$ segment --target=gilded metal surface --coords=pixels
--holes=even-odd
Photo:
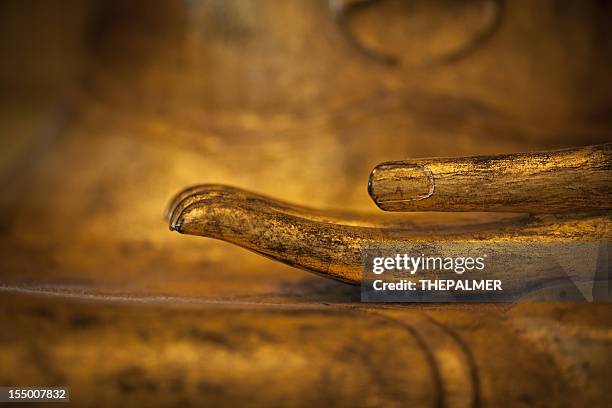
[[[475,34],[471,2],[452,2],[460,13],[449,13],[443,2],[423,1],[407,25],[424,34],[417,37],[393,36],[392,53],[407,50],[402,63],[390,67],[364,56],[346,39],[326,1],[176,1],[70,1],[62,8],[51,2],[5,1],[0,6],[0,87],[0,175],[3,185],[0,201],[0,385],[68,385],[75,405],[106,406],[235,406],[246,401],[254,406],[288,405],[391,406],[495,406],[606,405],[612,321],[609,305],[563,304],[393,306],[392,310],[360,305],[357,288],[304,272],[223,242],[170,233],[162,211],[169,197],[186,186],[207,183],[228,185],[315,208],[365,212],[347,225],[406,225],[426,234],[458,225],[495,222],[514,228],[530,217],[501,214],[380,214],[364,188],[370,170],[380,162],[410,158],[496,154],[597,144],[610,142],[610,12],[602,2],[505,1],[501,25],[476,50],[449,64],[411,64],[468,44]],[[391,15],[372,4],[374,16],[349,22],[357,40],[386,38],[382,27],[402,27],[401,18],[388,26],[380,23],[405,14]],[[564,231],[577,235],[589,222],[562,217]],[[531,218],[556,225],[555,215]],[[447,24],[428,25],[430,15]]]
[[[612,240],[611,217],[610,212],[576,213],[543,216],[517,215],[501,221],[488,221],[456,222],[449,225],[438,223],[435,227],[421,224],[418,217],[377,224],[376,216],[371,216],[369,221],[360,222],[358,214],[317,211],[293,205],[227,186],[205,185],[187,189],[177,195],[170,206],[168,214],[171,229],[185,234],[216,238],[230,242],[293,266],[309,270],[324,276],[355,284],[360,283],[362,271],[362,249],[382,244],[391,247],[399,247],[403,243],[414,242],[513,242],[518,243],[583,241],[590,242],[606,242]],[[525,270],[521,276],[516,278],[526,285],[551,278],[545,272],[545,265],[536,265],[535,271]]]
[[[521,304],[512,306],[472,305],[393,306],[384,308],[354,304],[300,304],[216,302],[183,298],[144,303],[140,300],[76,299],[2,294],[0,324],[11,326],[11,330],[1,330],[0,377],[4,384],[70,385],[74,405],[108,406],[120,401],[122,406],[226,406],[247,405],[256,407],[279,406],[434,406],[471,407],[480,406],[603,406],[608,397],[610,338],[610,307],[603,304]]]
[[[498,211],[503,212],[554,213],[606,210],[612,210],[612,143],[600,145],[550,151],[517,153],[507,155],[420,159],[381,163],[371,173],[368,188],[371,197],[381,209],[389,211]]]

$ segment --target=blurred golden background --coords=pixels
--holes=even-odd
[[[53,316],[70,315],[65,297],[118,300],[130,299],[234,303],[241,313],[202,311],[215,328],[208,330],[234,339],[243,335],[231,327],[259,323],[261,333],[287,333],[283,344],[295,352],[302,341],[295,325],[313,325],[308,348],[323,340],[364,344],[379,336],[400,336],[393,330],[367,337],[362,330],[373,322],[338,320],[324,316],[276,318],[251,310],[251,303],[271,305],[347,303],[360,299],[358,289],[318,278],[219,241],[170,234],[163,212],[171,196],[186,186],[201,183],[224,183],[307,206],[377,212],[366,191],[369,172],[379,162],[416,157],[489,154],[605,143],[612,139],[612,6],[606,1],[517,0],[425,1],[286,0],[252,1],[83,1],[67,0],[59,2],[5,1],[0,3],[0,175],[4,186],[0,199],[0,283],[5,311],[1,320],[25,337],[3,335],[6,367],[21,367],[20,355],[43,345],[26,339],[37,336],[27,304],[39,304],[35,310],[58,310]],[[22,375],[30,381],[70,381],[99,371],[128,370],[136,363],[128,359],[144,347],[174,348],[178,361],[198,373],[200,355],[181,342],[181,327],[205,325],[197,313],[143,312],[150,323],[137,323],[139,312],[126,305],[126,317],[104,317],[108,306],[81,305],[94,319],[92,335],[81,338],[72,327],[63,338],[53,331],[53,317],[39,330],[70,350],[61,355],[38,351],[54,369],[67,359],[80,357],[84,368],[54,377],[42,365]],[[325,371],[335,347],[318,355],[322,365],[311,370],[328,375],[304,386],[315,390],[313,399],[300,399],[284,385],[275,385],[284,399],[263,391],[256,377],[267,371],[266,364],[297,364],[301,367],[275,379],[304,380],[308,359],[293,360],[273,352],[276,347],[249,351],[246,340],[221,353],[202,349],[218,370],[188,375],[225,378],[227,382],[208,389],[185,388],[176,392],[192,402],[197,394],[227,404],[261,391],[252,404],[303,405],[334,400],[316,393],[319,383],[342,384],[345,375],[352,388],[325,391],[347,394],[347,406],[354,406],[370,383],[351,382],[350,367],[340,373]],[[570,332],[587,315],[606,316],[609,306],[561,306],[523,307],[508,313],[539,316],[539,322],[514,320],[508,333],[551,324],[562,335],[558,316],[571,315]],[[578,389],[602,373],[575,366],[595,363],[609,347],[605,342],[597,352],[554,362],[568,373],[557,386],[545,382],[525,393],[525,405],[540,391],[554,396],[571,383]],[[488,337],[506,311],[506,306],[482,306],[484,333],[473,338],[486,358],[487,340],[502,349],[512,341]],[[408,398],[424,403],[448,390],[429,388],[430,380],[420,376],[424,395],[403,396],[385,388],[372,391],[382,399],[360,402],[372,406]],[[108,352],[118,345],[126,348],[124,358],[101,368],[97,336]],[[479,399],[504,403],[505,385],[490,381]],[[163,384],[162,364],[137,368],[132,378],[152,374],[152,384]],[[435,311],[439,319],[471,321],[458,305]],[[595,338],[610,338],[610,320],[588,321]],[[526,362],[512,373],[540,373],[547,380],[557,374]],[[137,326],[154,337],[157,330],[180,334],[154,342],[138,337]],[[550,334],[529,331],[516,341],[544,341]],[[511,369],[511,361],[491,362],[490,372]],[[540,352],[526,358],[545,366],[551,357]],[[19,380],[20,370],[0,373],[3,382]],[[227,370],[234,364],[251,373],[232,378]],[[114,338],[111,320],[116,318],[125,338]],[[174,356],[150,349],[150,362]],[[558,352],[574,347],[572,341],[546,349]],[[27,297],[37,293],[62,297],[49,300]],[[424,320],[412,306],[407,319]],[[601,396],[596,387],[589,391],[596,402]],[[386,360],[370,363],[382,370]],[[243,357],[226,357],[240,349]],[[179,319],[175,326],[161,319]],[[329,333],[339,323],[338,336]],[[136,381],[138,391],[148,387]],[[211,334],[202,341],[216,342]]]

